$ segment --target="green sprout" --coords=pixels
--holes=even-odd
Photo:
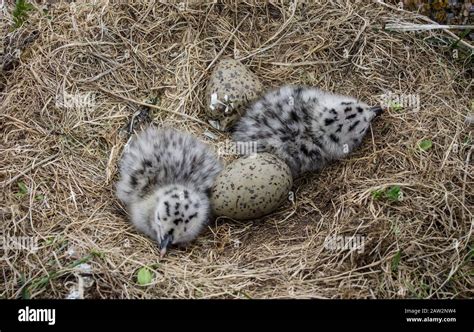
[[[423,151],[427,151],[432,148],[433,142],[429,139],[425,139],[418,143],[419,148]]]
[[[401,186],[394,185],[396,186],[392,186],[387,189],[381,189],[372,191],[371,194],[373,200],[380,200],[383,198],[387,199],[391,201],[396,202],[401,201],[403,198],[403,193],[400,187]]]
[[[34,8],[32,4],[25,0],[16,0],[15,7],[12,13],[13,16],[14,26],[15,29],[20,28],[27,19],[28,17],[28,11],[30,11]]]
[[[389,108],[394,110],[395,111],[399,111],[403,109],[403,107],[400,103],[391,101],[390,103],[389,101]]]
[[[401,251],[399,250],[392,259],[391,268],[393,272],[396,272],[398,269],[401,258]]]
[[[139,269],[137,275],[137,281],[139,285],[146,285],[151,283],[153,278],[153,272],[147,267],[143,267]]]
[[[390,200],[393,201],[400,201],[402,198],[402,194],[400,186],[391,186],[385,193],[385,197]]]
[[[17,183],[19,190],[15,195],[19,198],[22,198],[28,194],[28,189],[25,184],[25,183],[21,181]]]

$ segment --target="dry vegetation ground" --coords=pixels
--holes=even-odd
[[[472,128],[464,121],[472,106],[472,64],[461,49],[456,60],[443,31],[416,33],[385,32],[382,24],[395,18],[418,23],[417,15],[367,1],[316,1],[294,8],[276,1],[269,5],[229,1],[225,4],[194,5],[186,9],[147,1],[81,2],[51,6],[46,13],[34,9],[19,31],[26,34],[38,29],[38,37],[25,49],[16,68],[1,73],[0,112],[1,228],[3,236],[38,236],[38,251],[4,250],[0,263],[0,297],[65,298],[80,279],[79,263],[90,264],[90,280],[83,294],[85,298],[303,298],[434,298],[473,297],[473,203]],[[114,195],[118,159],[129,135],[123,129],[143,102],[154,95],[160,99],[151,117],[158,126],[165,123],[192,133],[215,146],[229,137],[206,126],[204,111],[205,85],[213,64],[225,55],[237,58],[257,74],[268,88],[287,83],[302,83],[356,96],[375,105],[382,93],[419,96],[420,107],[391,108],[376,122],[361,148],[348,159],[295,182],[295,203],[288,202],[268,218],[247,222],[216,220],[189,248],[173,250],[161,260],[155,243],[133,230]],[[325,238],[333,236],[363,236],[364,250],[325,249]],[[137,285],[136,272],[145,265],[153,269],[154,279],[150,286]],[[399,185],[403,200],[387,199],[382,192]],[[2,38],[9,31],[11,15],[2,19]],[[420,140],[432,140],[431,150],[420,151]],[[202,134],[208,129],[218,137],[213,141]]]

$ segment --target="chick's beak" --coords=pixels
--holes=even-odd
[[[166,234],[160,243],[160,247],[159,245],[160,251],[160,257],[162,257],[166,254],[167,250],[168,247],[172,244],[173,240],[173,235],[169,234]]]
[[[380,106],[373,106],[375,107],[371,107],[370,110],[375,113],[375,116],[378,116],[382,114],[383,112],[383,108]]]

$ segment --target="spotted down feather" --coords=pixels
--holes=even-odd
[[[248,107],[245,114],[236,125],[233,131],[233,140],[237,142],[256,142],[258,152],[271,152],[286,162],[290,168],[294,177],[298,177],[307,172],[318,170],[325,166],[328,162],[343,158],[359,146],[369,127],[372,120],[383,111],[380,107],[371,107],[355,98],[329,93],[316,88],[289,85],[281,87],[268,93]]]
[[[154,127],[149,127],[132,140],[125,149],[120,164],[120,179],[117,185],[117,196],[127,207],[132,223],[141,231],[157,241],[163,254],[167,247],[173,244],[183,244],[193,240],[207,223],[209,216],[210,207],[209,194],[215,178],[222,169],[221,164],[209,147],[192,136],[172,129],[158,129]]]

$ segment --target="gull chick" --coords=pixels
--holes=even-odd
[[[209,198],[210,190],[215,178],[222,169],[222,165],[207,145],[199,141],[192,136],[172,129],[158,129],[151,126],[135,137],[125,149],[120,164],[120,179],[117,185],[117,196],[126,205],[131,221],[137,229],[158,242],[161,255],[165,254],[168,247],[177,244],[186,244],[195,239],[203,228],[207,224],[210,212],[210,202]]]
[[[372,107],[354,98],[330,93],[316,88],[289,85],[281,87],[268,93],[249,107],[244,115],[235,126],[233,133],[233,140],[239,142],[256,142],[258,151],[273,153],[287,163],[291,170],[293,177],[298,177],[307,172],[321,169],[330,161],[343,158],[359,146],[373,119],[383,111],[380,106]]]

